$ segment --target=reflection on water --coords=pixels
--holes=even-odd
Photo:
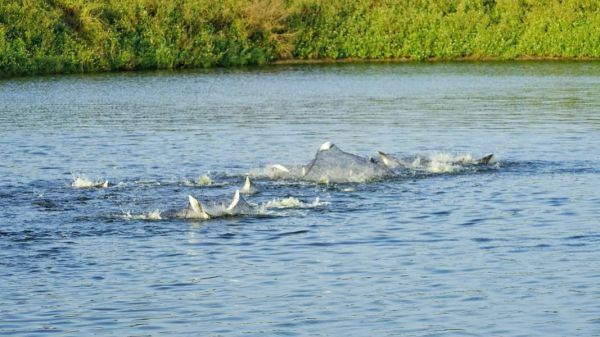
[[[242,69],[86,75],[15,79],[0,81],[0,312],[0,334],[21,335],[60,334],[78,336],[98,334],[129,335],[313,335],[320,336],[411,335],[526,335],[587,336],[599,334],[598,247],[600,140],[600,63],[501,62],[491,63],[373,64],[290,66]],[[209,198],[229,195],[244,182],[245,175],[275,163],[306,165],[326,139],[346,150],[366,157],[380,150],[401,157],[454,158],[494,153],[498,164],[488,169],[445,171],[408,170],[398,177],[368,184],[329,185],[255,177],[258,192],[246,198],[264,212],[254,216],[222,218],[203,222],[155,216],[186,208],[188,194]],[[109,181],[108,188],[73,188],[77,177],[91,183]]]

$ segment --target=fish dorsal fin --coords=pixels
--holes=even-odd
[[[290,172],[289,169],[284,166],[280,164],[275,164],[271,166],[271,168],[272,170],[277,171],[288,173]]]
[[[381,151],[378,151],[379,156],[384,165],[390,167],[390,166],[394,166],[394,160],[389,156],[385,153]]]
[[[240,193],[252,193],[254,189],[250,180],[248,176],[246,176],[245,182],[243,186],[240,190]]]
[[[330,149],[335,145],[329,141],[327,141],[320,146],[319,151],[319,152],[324,151],[326,151]]]
[[[190,205],[196,216],[203,219],[209,219],[210,217],[203,209],[202,205],[200,203],[197,199],[190,195],[188,197]]]
[[[236,190],[232,201],[225,211],[230,212],[236,207],[240,200],[240,191],[238,190]]]
[[[484,165],[490,164],[489,163],[493,157],[493,154],[488,154],[490,155],[487,155],[478,160],[478,163]]]

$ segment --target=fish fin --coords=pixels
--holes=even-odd
[[[109,185],[108,180],[105,180],[104,183],[102,183],[101,187],[104,188],[108,188]]]
[[[395,167],[396,165],[393,164],[397,164],[395,160],[387,154],[381,151],[378,151],[378,154],[383,164],[389,168],[391,167]]]
[[[335,145],[329,141],[327,141],[320,146],[319,151],[319,152],[324,151],[326,151],[330,149]]]
[[[493,154],[490,154],[483,157],[476,162],[481,165],[488,165],[493,157]]]
[[[202,205],[201,204],[197,199],[190,195],[188,197],[190,205],[195,214],[196,215],[200,218],[205,219],[209,219],[210,217],[203,209]]]
[[[236,207],[240,200],[240,190],[236,190],[234,194],[234,196],[231,203],[230,204],[227,208],[226,211],[229,212],[234,211],[232,210]]]
[[[248,176],[246,176],[245,182],[243,186],[240,190],[240,194],[241,193],[249,194],[253,192],[254,188]]]

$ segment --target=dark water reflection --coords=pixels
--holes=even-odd
[[[440,335],[563,336],[600,336],[599,196],[600,132],[600,63],[540,63],[374,64],[275,67],[271,68],[50,77],[0,81],[0,323],[0,335],[161,335],[246,336],[250,335],[317,336],[436,336]],[[231,193],[247,171],[272,163],[306,163],[324,140],[331,140],[347,151],[367,156],[380,149],[401,155],[443,153],[496,154],[499,164],[491,169],[439,174],[416,174],[371,184],[335,186],[279,183],[257,178],[261,193],[248,198],[258,204],[293,196],[307,207],[281,209],[261,216],[219,219],[209,222],[137,219],[134,215],[186,206],[187,195],[219,195]],[[78,174],[111,181],[109,189],[73,189],[70,184]],[[211,187],[188,184],[207,172],[216,184]]]

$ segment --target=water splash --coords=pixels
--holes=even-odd
[[[479,164],[479,161],[473,158],[472,154],[455,154],[444,152],[440,152],[427,155],[401,158],[401,162],[405,163],[405,167],[412,170],[435,174],[448,173],[456,173]]]
[[[195,180],[187,180],[189,179],[184,180],[184,185],[189,186],[211,186],[213,185],[213,181],[208,174],[203,174],[205,175],[200,176]]]
[[[286,208],[302,208],[304,205],[304,203],[298,199],[294,197],[290,197],[286,198],[274,199],[267,202],[263,207],[267,209],[272,208],[277,208],[281,209]]]
[[[124,211],[122,215],[122,218],[126,220],[162,220],[161,211],[157,209],[157,210],[152,211],[147,213],[137,214],[132,214],[131,211]]]
[[[74,188],[108,188],[108,180],[98,179],[100,180],[93,180],[83,175],[80,175],[75,177],[70,185]]]
[[[428,163],[423,167],[427,172],[434,173],[451,173],[459,171],[462,167],[457,160],[459,158],[447,153],[437,153],[430,156],[425,162]],[[461,155],[460,157],[463,161],[471,157],[468,155]]]
[[[252,178],[271,179],[287,179],[291,180],[300,179],[304,174],[304,166],[300,165],[276,164],[272,164],[263,167],[251,169],[250,171],[244,174]]]
[[[315,200],[309,203],[306,203],[295,197],[290,196],[286,198],[280,198],[271,200],[263,204],[260,208],[265,209],[276,209],[309,208],[314,208],[329,205],[329,202],[322,202],[319,197],[316,197]]]

